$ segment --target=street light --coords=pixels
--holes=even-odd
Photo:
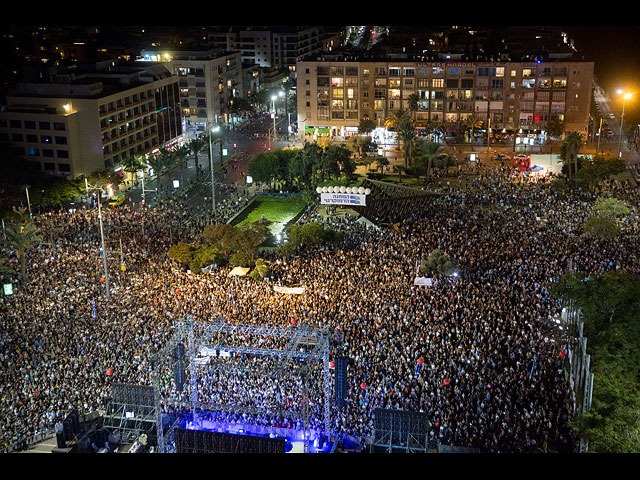
[[[102,213],[101,208],[101,199],[102,189],[97,185],[95,186],[91,186],[92,191],[94,189],[99,191],[97,196],[98,200],[98,216],[100,228],[102,249],[103,263],[104,272],[105,276],[106,298],[109,299],[110,295],[109,279],[107,263],[107,254],[105,244],[103,225]],[[87,191],[90,189],[85,177],[85,184]]]
[[[210,165],[211,185],[212,207],[212,213],[213,223],[217,224],[215,216],[216,205],[215,196],[215,185],[213,163],[212,144],[211,137],[211,133],[220,131],[220,126],[214,126],[211,130],[208,136],[209,140],[209,149]],[[222,156],[221,158],[221,164],[222,162]]]
[[[621,90],[616,91],[619,95],[623,95],[623,101],[620,128],[618,146],[618,158],[621,158],[621,144],[624,114],[626,100],[631,98],[631,94],[629,93],[625,93]]]

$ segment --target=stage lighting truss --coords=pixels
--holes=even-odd
[[[156,405],[156,416],[158,452],[165,453],[178,423],[177,419],[164,432],[161,404],[189,409],[197,423],[197,413],[203,411],[228,412],[253,414],[266,413],[283,415],[303,421],[305,436],[309,422],[308,390],[316,378],[312,373],[322,369],[323,410],[325,434],[331,435],[331,411],[332,381],[329,366],[330,335],[327,331],[300,324],[296,327],[278,327],[272,326],[231,324],[220,319],[216,321],[195,321],[190,318],[174,322],[174,334],[159,353],[152,360],[152,374]],[[211,373],[220,371],[230,375],[250,369],[252,374],[265,376],[273,380],[292,381],[301,380],[303,399],[302,405],[303,413],[281,409],[268,410],[254,407],[231,404],[203,402],[198,395],[198,370]],[[172,372],[178,361],[184,362],[184,368],[189,378],[189,394],[176,395],[162,383],[163,375]],[[175,358],[175,347],[179,342],[187,346],[185,359]],[[266,360],[252,363],[249,367],[231,359],[253,357]],[[274,348],[262,347],[266,343]]]

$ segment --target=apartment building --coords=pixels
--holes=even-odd
[[[74,177],[117,165],[129,156],[142,156],[179,140],[182,136],[182,128],[178,78],[160,65],[134,67],[113,61],[94,65],[92,69],[79,68],[56,74],[46,81],[18,83],[14,92],[7,96],[7,101],[0,111],[0,141],[8,142],[22,154],[26,161],[49,173]]]
[[[258,65],[262,67],[283,68],[294,69],[298,60],[306,56],[316,54],[322,51],[323,28],[319,26],[274,26],[264,27],[256,26],[248,27],[233,26],[235,27],[209,31],[208,40],[211,45],[227,50],[240,52],[243,65]]]
[[[492,131],[523,131],[527,134],[536,135],[544,134],[544,126],[554,115],[564,122],[565,131],[587,132],[594,64],[590,62],[558,61],[550,62],[476,62],[454,61],[433,62],[413,61],[304,61],[298,63],[297,71],[298,113],[298,131],[307,136],[326,134],[343,137],[355,134],[361,119],[369,119],[382,128],[390,112],[401,109],[410,110],[410,96],[417,96],[417,111],[412,113],[418,130],[441,124],[449,131],[455,131],[473,118],[491,126]]]
[[[240,53],[220,50],[215,48],[204,47],[202,48],[145,50],[140,53],[143,61],[164,62],[169,70],[177,76],[179,85],[180,99],[185,134],[192,135],[204,131],[207,124],[229,123],[233,98],[242,97],[244,90],[243,84],[244,80]]]

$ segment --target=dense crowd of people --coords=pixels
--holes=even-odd
[[[27,252],[28,281],[0,299],[0,431],[6,451],[23,444],[25,439],[54,428],[74,407],[85,412],[103,409],[114,383],[152,385],[150,358],[163,347],[173,332],[173,322],[189,315],[200,322],[222,318],[229,322],[295,328],[304,323],[338,332],[343,340],[330,354],[348,358],[348,392],[345,407],[332,409],[332,427],[338,433],[361,439],[363,448],[373,435],[373,412],[377,408],[426,412],[430,423],[430,440],[490,452],[576,451],[576,439],[566,423],[573,413],[573,401],[560,356],[564,340],[552,330],[562,305],[551,297],[546,286],[573,265],[576,270],[626,269],[640,273],[638,229],[638,190],[618,184],[606,184],[599,192],[573,191],[559,193],[549,187],[549,176],[523,182],[509,169],[485,169],[468,188],[444,195],[423,211],[416,212],[397,228],[371,228],[351,216],[325,215],[321,208],[304,216],[303,222],[320,221],[345,233],[343,244],[306,248],[287,258],[265,253],[271,263],[272,278],[263,282],[228,276],[230,267],[195,276],[166,256],[172,243],[197,240],[203,223],[192,222],[192,212],[182,200],[171,200],[145,212],[125,206],[103,209],[111,296],[107,298],[96,209],[52,212],[33,217],[45,240]],[[310,395],[305,401],[298,381],[262,378],[251,368],[238,376],[199,371],[199,398],[203,403],[240,405],[273,412],[248,415],[243,411],[218,413],[226,419],[263,425],[300,426],[295,416],[308,400],[310,427],[320,429],[323,424],[322,369],[313,369]],[[581,227],[598,195],[609,194],[625,200],[633,207],[616,242],[605,242],[584,236]],[[439,277],[431,287],[413,285],[421,258],[437,247],[457,260],[457,277]],[[305,286],[302,296],[275,293],[273,284]],[[179,396],[172,378],[162,385],[162,394]],[[16,256],[4,249],[14,269],[19,272]],[[225,218],[243,205],[225,205]],[[226,361],[267,361],[247,356]],[[263,339],[265,348],[280,344],[274,339]]]

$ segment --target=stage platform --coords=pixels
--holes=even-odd
[[[304,444],[304,431],[299,429],[289,428],[268,427],[255,425],[238,423],[232,424],[202,419],[196,424],[190,421],[187,422],[185,428],[188,430],[202,430],[230,434],[258,436],[268,438],[285,438],[285,453],[305,453]],[[333,444],[327,437],[313,429],[309,431],[309,453],[331,453]]]

